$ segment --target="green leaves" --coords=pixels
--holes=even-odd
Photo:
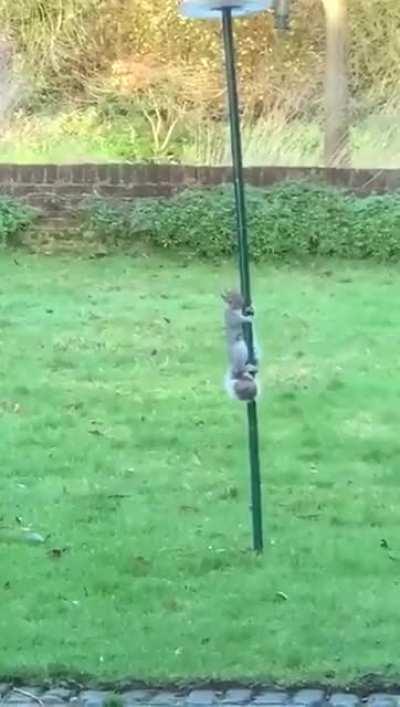
[[[35,218],[35,211],[17,201],[7,198],[0,198],[0,247],[4,247],[18,244],[20,235],[32,224]]]
[[[314,256],[319,255],[353,259],[373,258],[383,261],[400,259],[400,195],[396,193],[388,195],[360,198],[332,188],[305,183],[284,182],[265,190],[250,187],[246,189],[250,254],[253,260],[260,261],[272,258]],[[145,241],[158,248],[185,253],[195,257],[216,260],[232,256],[236,250],[236,228],[232,188],[227,186],[212,188],[187,190],[169,199],[141,199],[132,205],[97,202],[91,205],[86,226],[94,236],[109,243],[140,243]]]

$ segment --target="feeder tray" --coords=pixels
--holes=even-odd
[[[264,10],[272,9],[274,5],[274,0],[244,0],[234,3],[230,0],[182,0],[181,5],[181,14],[186,17],[200,19],[213,19],[220,20],[221,14],[224,10],[231,9],[231,17],[241,17],[260,12]]]

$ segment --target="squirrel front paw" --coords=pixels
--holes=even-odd
[[[254,317],[255,311],[254,313],[254,308],[252,305],[248,305],[250,306],[245,307],[243,311],[243,312],[246,316],[253,317]]]

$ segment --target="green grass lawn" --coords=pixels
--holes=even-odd
[[[0,426],[0,675],[42,676],[85,673],[104,679],[128,677],[163,680],[193,677],[271,679],[293,684],[306,680],[341,683],[373,673],[389,678],[398,677],[398,618],[400,598],[400,392],[399,269],[328,263],[305,267],[259,267],[254,270],[257,322],[264,351],[263,371],[264,393],[260,406],[266,537],[266,554],[258,559],[251,554],[245,408],[226,399],[222,386],[225,361],[220,290],[233,283],[233,267],[184,266],[168,259],[115,257],[98,260],[2,253],[0,261],[0,339],[1,361]],[[43,545],[4,542],[8,533],[27,527],[47,538]]]

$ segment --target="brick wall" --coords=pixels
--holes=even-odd
[[[226,167],[190,167],[175,165],[134,165],[122,164],[33,165],[0,165],[0,193],[23,199],[33,205],[41,207],[46,215],[74,214],[84,198],[91,195],[124,199],[154,196],[170,196],[178,190],[189,187],[220,184],[231,180],[231,169]],[[334,185],[347,188],[361,195],[373,192],[383,193],[400,189],[400,170],[352,170],[313,168],[257,167],[245,169],[247,183],[261,187],[289,179],[309,179],[316,182],[328,182]]]

